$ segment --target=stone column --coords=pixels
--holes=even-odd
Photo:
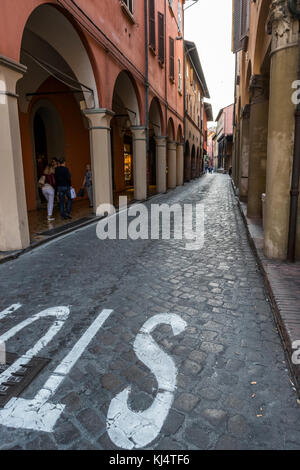
[[[147,166],[146,143],[146,131],[145,127],[139,126],[133,126],[131,128],[133,136],[133,148],[134,170],[134,196],[136,200],[143,200],[147,199]]]
[[[289,220],[290,190],[291,172],[293,156],[295,113],[295,106],[292,101],[292,84],[297,78],[298,54],[298,22],[291,17],[288,9],[286,0],[272,0],[268,22],[268,33],[272,34],[271,55],[270,89],[269,112],[268,143],[266,194],[266,200],[264,224],[264,252],[267,257],[284,260],[287,255],[287,249]]]
[[[0,55],[0,251],[18,250],[28,247],[30,243],[25,188],[21,144],[16,86],[17,81],[22,78],[27,69],[20,64],[5,57]]]
[[[269,79],[262,75],[252,75],[250,82],[250,94],[251,98],[250,111],[249,134],[250,139],[249,158],[248,193],[248,200],[247,213],[248,217],[262,217],[262,204],[261,199],[262,193],[265,193],[266,187],[267,144],[268,134],[269,90]]]
[[[249,149],[250,145],[249,134],[250,107],[248,103],[243,109],[241,122],[240,129],[240,146],[238,150],[240,152],[239,157],[239,196],[241,201],[247,201],[248,195],[248,179],[249,157]]]
[[[176,155],[176,171],[177,175],[176,178],[176,182],[177,186],[180,186],[184,184],[184,144],[183,142],[179,142],[178,144],[177,142]]]
[[[165,193],[167,189],[166,183],[167,151],[167,138],[163,136],[155,136],[156,146],[156,173],[157,193]]]
[[[168,188],[175,188],[176,186],[176,142],[174,141],[169,141],[168,144]]]
[[[112,111],[105,109],[91,109],[83,111],[89,122],[90,126],[91,163],[93,175],[94,209],[97,215],[101,216],[103,213],[99,207],[102,204],[113,204],[112,177],[111,146],[111,135],[110,122],[114,114]]]

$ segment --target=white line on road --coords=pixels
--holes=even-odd
[[[29,363],[33,357],[37,355],[54,337],[62,327],[68,317],[70,311],[68,307],[53,307],[45,310],[29,318],[7,332],[0,337],[0,342],[4,343],[25,327],[43,317],[54,316],[56,320],[54,322],[43,337],[21,357],[18,359],[0,375],[0,384],[3,383],[9,379],[13,373],[17,372],[20,367]]]
[[[103,310],[92,324],[74,346],[70,352],[66,356],[33,399],[29,400],[20,398],[12,398],[0,412],[0,424],[10,427],[17,428],[29,429],[46,432],[52,432],[57,421],[63,412],[66,405],[49,403],[48,400],[54,394],[61,383],[92,340],[113,311],[114,310]]]
[[[18,303],[16,304],[12,304],[11,306],[0,312],[0,320],[13,313],[21,307],[22,307],[22,304]]]

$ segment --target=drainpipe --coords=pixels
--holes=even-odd
[[[149,67],[148,34],[148,1],[144,0],[145,30],[145,115],[146,137],[146,149],[147,167],[146,172],[147,170],[147,194],[149,190],[148,179],[148,169],[149,147]]]
[[[183,164],[184,170],[184,183],[185,181],[185,156],[186,146],[185,148],[186,142],[186,64],[185,43],[185,20],[184,7],[183,9],[183,14],[182,12],[183,20],[182,18],[183,38],[183,87],[184,107],[184,122],[183,126],[184,128],[183,132],[184,146],[184,166]]]
[[[295,112],[295,127],[294,148],[293,161],[290,196],[290,211],[289,226],[288,241],[287,260],[290,262],[295,262],[296,241],[297,223],[298,202],[299,192],[300,162],[300,103],[298,101]],[[297,0],[288,0],[288,6],[292,16],[300,20],[300,11],[297,7]],[[300,80],[300,33],[298,36],[298,43],[299,55],[297,80]]]
[[[168,129],[167,114],[168,105],[167,84],[167,17],[166,19],[167,13],[167,0],[165,0],[164,3],[164,34],[165,38],[164,51],[164,61],[165,81],[165,116],[166,136],[167,134]],[[167,161],[167,167],[168,165],[168,159]]]

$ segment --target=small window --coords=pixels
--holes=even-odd
[[[122,1],[126,6],[131,14],[133,15],[133,0],[122,0]]]
[[[152,49],[155,50],[156,46],[155,35],[155,4],[154,0],[149,0],[149,44]]]
[[[164,64],[165,55],[164,51],[165,45],[164,26],[164,16],[162,13],[158,13],[158,34],[159,40],[158,57],[160,64]]]
[[[170,37],[169,40],[169,69],[170,67],[169,74],[170,78],[173,82],[174,78],[174,39]]]

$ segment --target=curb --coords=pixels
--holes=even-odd
[[[24,254],[28,253],[41,246],[50,242],[54,240],[62,237],[72,232],[99,221],[105,217],[100,217],[94,216],[89,220],[75,226],[76,227],[67,228],[63,231],[55,235],[50,236],[42,240],[33,243],[28,247],[22,250],[16,251],[0,259],[0,265],[18,258]],[[139,203],[144,203],[149,201],[157,196],[166,194],[170,191],[173,191],[173,189],[169,189],[164,193],[160,193],[149,196],[148,198],[140,201],[133,199],[128,205],[128,206]],[[119,213],[119,208],[117,208],[116,213]]]
[[[280,309],[276,299],[276,295],[271,285],[267,271],[266,271],[264,262],[259,253],[250,232],[246,218],[239,199],[235,193],[235,187],[233,181],[231,180],[233,191],[237,201],[238,207],[242,217],[246,230],[248,240],[252,250],[256,258],[259,269],[263,277],[265,286],[269,297],[273,312],[273,316],[275,323],[283,348],[290,375],[292,379],[292,382],[296,390],[297,397],[300,398],[300,367],[293,363],[291,359],[293,351],[292,346],[292,341],[291,337],[280,312]]]
[[[14,260],[18,258],[22,255],[32,251],[36,248],[37,248],[52,241],[72,232],[79,229],[92,224],[96,222],[97,221],[101,220],[102,217],[96,217],[96,216],[87,221],[86,221],[71,228],[66,228],[66,230],[55,235],[50,236],[44,239],[37,242],[32,243],[30,246],[22,250],[20,250],[4,257],[4,258],[0,259],[0,264],[3,264],[10,261]]]

